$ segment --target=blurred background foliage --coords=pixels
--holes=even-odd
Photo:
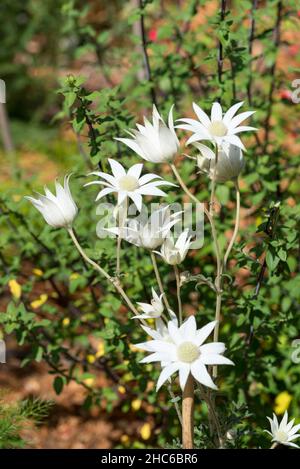
[[[0,78],[6,81],[7,105],[1,107],[2,147],[1,151],[0,238],[1,300],[0,333],[9,345],[7,364],[1,365],[0,373],[17,375],[16,389],[22,388],[24,376],[10,366],[12,360],[29,372],[35,362],[42,368],[46,362],[56,396],[62,396],[75,382],[82,387],[77,413],[84,419],[92,417],[109,422],[113,431],[103,443],[101,438],[86,442],[87,446],[148,447],[178,445],[180,429],[171,399],[166,390],[156,394],[153,386],[158,373],[155,366],[137,364],[142,355],[131,345],[145,338],[113,291],[81,261],[64,231],[51,229],[22,197],[68,172],[73,171],[72,188],[80,209],[75,227],[82,244],[93,258],[114,273],[115,240],[98,240],[95,232],[97,221],[94,188],[82,189],[86,174],[95,167],[107,168],[107,157],[121,158],[126,167],[138,161],[134,154],[113,140],[145,115],[150,116],[153,102],[164,115],[175,102],[175,117],[192,116],[192,100],[208,110],[215,99],[219,99],[226,110],[235,101],[245,100],[245,107],[256,111],[251,123],[260,130],[246,140],[246,167],[241,179],[242,207],[241,233],[234,250],[225,287],[221,339],[228,347],[227,355],[237,364],[231,369],[220,369],[220,392],[216,397],[224,432],[230,431],[229,447],[268,447],[268,438],[260,431],[267,426],[266,416],[274,410],[280,415],[288,408],[292,416],[300,420],[300,364],[291,358],[300,337],[299,151],[300,147],[299,105],[292,101],[292,81],[299,77],[299,31],[300,11],[296,1],[261,0],[223,1],[141,1],[17,0],[13,2],[2,0],[0,7],[1,29]],[[123,284],[134,301],[148,301],[155,282],[148,252],[127,245],[122,254]],[[215,297],[208,287],[190,282],[182,288],[185,314],[196,314],[199,326],[213,319]],[[217,221],[220,243],[224,247],[233,228],[234,187],[229,183],[216,188],[220,206]],[[206,226],[204,248],[190,253],[181,269],[211,277],[215,269],[210,230]],[[206,178],[198,174],[193,161],[182,155],[194,150],[184,148],[176,163],[187,184],[200,200],[208,200],[209,184]],[[199,400],[196,405],[197,445],[209,448],[213,443],[207,424],[207,409]],[[168,268],[159,263],[171,302],[175,306],[175,280]],[[162,172],[168,180],[173,180],[168,165],[159,167],[146,163],[147,171]],[[178,191],[168,191],[168,202],[186,202],[185,196]],[[30,389],[24,393],[35,395],[37,391]]]

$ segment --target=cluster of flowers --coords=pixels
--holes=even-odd
[[[154,163],[172,163],[179,149],[180,144],[174,128],[191,131],[192,135],[186,142],[195,146],[199,152],[197,163],[201,172],[218,182],[224,182],[237,179],[244,166],[244,146],[238,134],[255,128],[239,124],[252,115],[253,111],[236,114],[243,103],[234,104],[224,115],[219,103],[215,102],[212,106],[210,118],[198,105],[193,104],[194,111],[198,119],[183,118],[178,120],[179,124],[174,126],[172,105],[166,124],[154,105],[152,124],[144,117],[144,125],[137,124],[137,130],[128,131],[130,138],[116,138],[145,160]],[[173,311],[167,308],[168,320],[164,311],[163,294],[159,296],[153,288],[151,304],[137,303],[142,313],[133,317],[141,321],[141,326],[152,340],[136,345],[141,349],[151,353],[142,360],[142,363],[160,362],[162,370],[157,383],[157,391],[174,373],[179,372],[180,387],[184,390],[188,378],[190,374],[201,384],[213,389],[217,388],[206,367],[208,365],[233,365],[232,361],[224,357],[225,347],[224,343],[218,342],[204,343],[216,326],[216,321],[210,322],[198,330],[194,315],[180,323]],[[178,222],[181,211],[172,215],[166,206],[157,210],[144,222],[125,217],[124,227],[110,229],[118,236],[136,245],[157,253],[169,264],[175,266],[184,261],[192,241],[187,230],[183,231],[176,241],[169,231]],[[135,164],[127,172],[119,162],[112,159],[108,159],[112,175],[99,171],[90,174],[100,178],[85,185],[98,184],[103,187],[96,197],[96,201],[111,193],[117,193],[117,210],[126,212],[129,198],[140,212],[143,196],[165,196],[161,186],[176,186],[153,173],[142,175],[143,164]],[[56,180],[56,196],[45,187],[45,195],[38,194],[37,198],[27,197],[41,213],[48,224],[54,227],[64,227],[70,230],[78,211],[69,188],[69,175],[64,179],[64,187]],[[276,417],[271,422],[271,434],[274,441],[289,445],[296,446],[292,441],[298,437],[296,433],[300,426],[293,427],[293,421],[287,424],[287,413],[279,426]],[[155,320],[155,328],[148,327],[145,322],[149,319]],[[202,144],[207,141],[208,145]]]

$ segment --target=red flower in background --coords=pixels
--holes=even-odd
[[[155,28],[151,28],[149,31],[148,36],[150,41],[156,42],[155,41],[157,40],[158,32],[157,34],[157,29]]]
[[[279,97],[283,100],[293,101],[292,100],[292,92],[290,90],[284,89],[283,90],[279,90]]]

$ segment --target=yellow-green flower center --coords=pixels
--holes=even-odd
[[[208,129],[211,134],[212,135],[218,137],[222,137],[226,135],[228,131],[227,127],[226,126],[223,122],[224,121],[213,121],[210,125]]]
[[[280,430],[274,435],[276,439],[276,440],[282,442],[286,442],[288,440],[288,436],[286,432]]]
[[[194,362],[198,357],[199,359],[200,353],[199,348],[194,344],[191,342],[183,342],[178,346],[177,351],[177,355],[179,360],[186,363],[190,363]]]
[[[129,175],[125,175],[119,179],[118,184],[120,189],[126,191],[132,191],[136,190],[139,186],[138,179],[134,177]]]

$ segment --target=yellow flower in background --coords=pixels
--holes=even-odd
[[[122,444],[127,444],[129,441],[129,436],[125,434],[121,436],[120,440]]]
[[[126,392],[126,388],[123,386],[119,386],[118,388],[118,392],[121,394],[125,394]]]
[[[87,359],[88,363],[92,364],[96,361],[96,357],[95,356],[90,354],[91,355],[87,355]]]
[[[277,415],[279,415],[284,414],[284,413],[288,408],[292,400],[292,395],[290,395],[287,391],[283,391],[276,396],[275,400],[275,404],[273,409]]]
[[[95,382],[95,378],[91,377],[89,378],[84,379],[84,381],[83,381],[86,385],[91,387],[94,383]]]
[[[12,295],[15,299],[20,299],[22,292],[22,288],[20,284],[14,279],[13,279],[8,282],[8,284],[9,288]]]
[[[142,402],[140,399],[135,399],[131,402],[131,406],[134,411],[138,411],[141,408]]]
[[[104,342],[100,342],[97,348],[97,351],[95,355],[96,358],[100,358],[100,357],[104,356],[105,352]]]
[[[138,352],[140,351],[135,345],[130,343],[129,345],[129,349],[133,352]]]
[[[260,217],[257,217],[255,221],[256,227],[260,226],[261,225],[263,220],[262,221],[262,217],[258,216]]]
[[[66,327],[70,324],[70,319],[68,318],[64,318],[62,322],[62,324],[65,328]]]
[[[151,425],[149,423],[145,423],[141,428],[140,430],[140,434],[143,440],[148,440],[151,436]]]
[[[71,274],[69,278],[71,279],[69,280],[75,280],[79,278],[80,276],[81,275],[75,272]]]
[[[31,309],[36,309],[40,307],[47,301],[48,297],[48,295],[46,294],[41,294],[39,298],[31,302],[30,305],[33,308]]]
[[[40,269],[37,268],[33,269],[32,273],[37,276],[39,277],[43,276],[43,271]]]

